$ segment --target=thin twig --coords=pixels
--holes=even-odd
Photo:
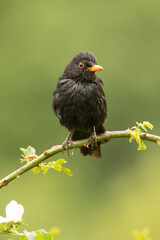
[[[60,152],[61,152],[62,145],[55,145],[57,146],[53,146],[51,149],[47,150],[44,151],[43,154],[40,155],[31,161],[13,172],[1,180],[0,181],[0,188],[6,186],[13,180],[20,177],[21,175],[30,170],[36,166],[37,166],[42,162],[48,158],[55,155]],[[130,138],[131,136],[130,134],[131,130],[129,129],[121,131],[112,131],[106,132],[97,136],[97,142],[102,141],[109,139],[116,138]],[[141,139],[148,141],[154,142],[160,145],[160,136],[158,136],[146,133],[142,133],[140,136]],[[89,139],[82,139],[84,140],[75,141],[74,144],[75,147],[79,148],[87,144],[88,140]],[[73,149],[73,146],[71,145],[68,146],[69,149]],[[67,148],[64,148],[64,152],[66,149]]]

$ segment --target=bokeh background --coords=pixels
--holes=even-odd
[[[0,131],[0,179],[19,167],[20,147],[26,147],[30,145],[36,148],[38,154],[51,147],[55,141],[58,144],[62,143],[67,135],[67,130],[60,125],[51,108],[52,95],[57,83],[58,78],[62,73],[64,68],[76,53],[86,50],[91,51],[97,56],[98,63],[104,67],[104,71],[97,73],[104,80],[104,88],[108,104],[108,119],[105,125],[108,130],[121,130],[135,125],[135,121],[149,120],[154,126],[153,133],[160,136],[160,14],[160,0],[122,0],[76,1],[70,0],[66,1],[40,0],[29,1],[19,0],[0,1]],[[78,151],[74,151],[74,157],[70,160],[66,153],[55,156],[50,159],[64,158],[68,161],[67,166],[73,171],[73,177],[50,170],[47,175],[27,173],[0,190],[0,215],[5,215],[5,206],[13,199],[24,206],[25,210],[24,219],[30,226],[24,226],[29,230],[35,230],[41,228],[48,230],[55,225],[62,230],[57,239],[62,240],[66,239],[75,240],[132,239],[131,231],[135,229],[140,230],[146,227],[150,227],[152,236],[156,239],[160,238],[159,224],[160,220],[160,148],[155,144],[147,142],[148,150],[138,152],[136,143],[129,144],[128,139],[114,139],[110,144],[103,146],[101,160],[93,159],[89,157],[83,158]],[[1,236],[0,239],[8,239]]]

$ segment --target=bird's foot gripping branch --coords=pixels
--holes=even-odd
[[[28,171],[32,169],[33,173],[37,173],[41,171],[45,174],[49,169],[53,169],[59,172],[65,172],[68,176],[72,176],[71,170],[63,166],[67,163],[64,159],[59,159],[55,161],[47,162],[49,163],[44,163],[44,159],[45,160],[61,152],[62,150],[62,145],[56,145],[51,148],[52,149],[46,150],[41,154],[42,155],[37,156],[36,151],[33,147],[27,147],[27,149],[21,148],[22,153],[23,151],[21,162],[26,162],[26,164],[21,167],[10,174],[1,180],[0,181],[0,188],[4,187],[2,186],[7,186],[11,181],[18,178],[23,174]],[[138,145],[138,150],[146,150],[146,145],[144,144],[144,140],[149,141],[156,143],[160,146],[160,136],[158,136],[147,133],[147,128],[151,129],[152,131],[153,125],[147,121],[142,122],[144,123],[140,123],[136,122],[137,126],[135,126],[126,130],[120,131],[108,131],[104,133],[97,136],[97,142],[104,142],[107,140],[115,138],[129,138],[129,141],[131,144],[132,140],[136,140],[136,141]],[[87,145],[88,143],[88,139],[81,139],[83,140],[76,141],[74,142],[74,146],[70,144],[68,146],[68,149],[72,149],[75,147],[78,148],[82,148],[82,147]],[[68,150],[64,146],[64,151]],[[142,132],[143,129],[146,132]]]

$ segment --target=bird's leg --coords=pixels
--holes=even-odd
[[[68,148],[68,144],[70,144],[74,147],[72,148],[75,148],[75,145],[73,143],[71,138],[73,133],[71,132],[73,131],[70,131],[67,137],[63,143],[62,146],[62,153],[63,153],[65,146],[67,151],[67,152],[70,158],[71,158],[71,155]]]
[[[97,136],[95,128],[95,125],[93,128],[93,131],[91,135],[88,140],[87,145],[86,143],[87,147],[90,143],[90,141],[92,141],[91,146],[94,147],[95,146],[96,148],[97,144]]]

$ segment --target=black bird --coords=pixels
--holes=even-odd
[[[65,145],[68,151],[68,145],[69,143],[73,145],[72,141],[81,139],[88,138],[93,140],[93,144],[88,145],[81,148],[81,153],[85,156],[89,154],[90,155],[97,158],[101,157],[100,148],[100,142],[97,143],[96,140],[97,134],[105,133],[105,129],[102,125],[107,117],[107,107],[104,92],[102,88],[103,84],[102,80],[94,73],[103,69],[101,66],[97,65],[96,57],[90,52],[79,52],[71,61],[66,67],[62,75],[59,79],[56,89],[53,94],[53,105],[54,112],[59,119],[60,123],[64,126],[69,130],[69,134],[62,146],[62,151]]]

